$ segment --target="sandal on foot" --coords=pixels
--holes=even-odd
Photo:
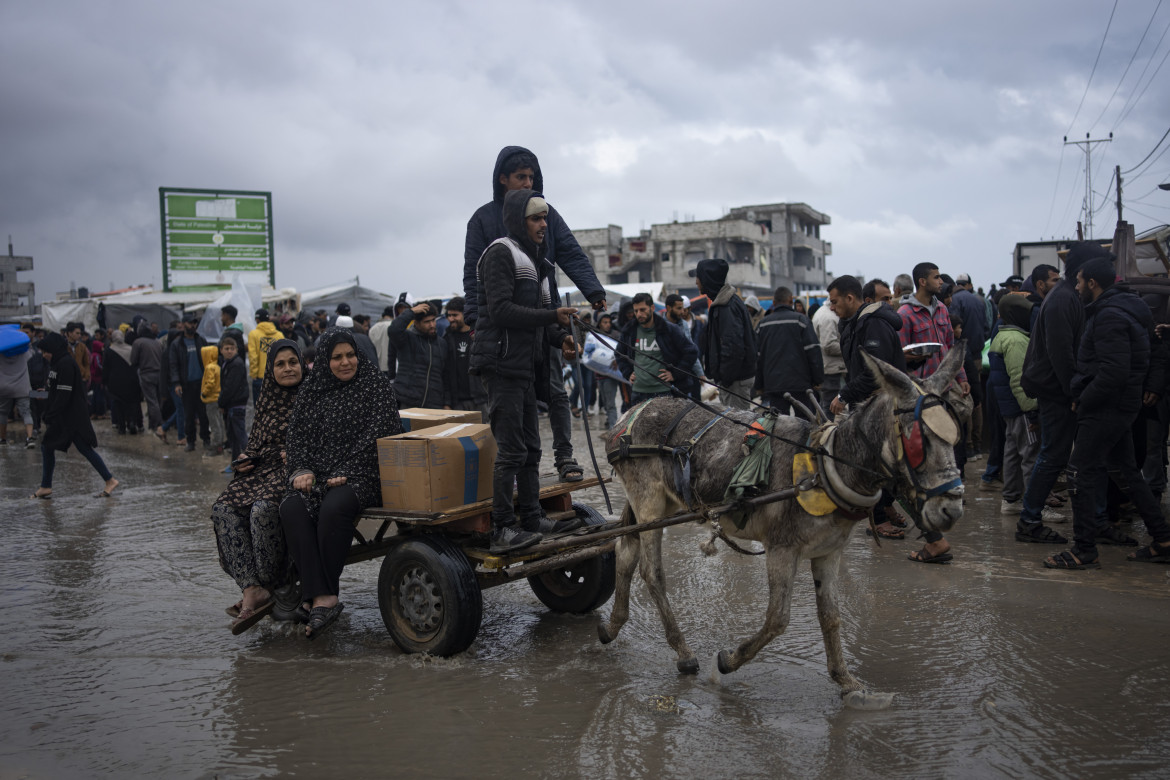
[[[1111,526],[1107,526],[1097,531],[1096,538],[1096,544],[1103,545],[1137,547],[1139,544],[1137,540],[1127,535],[1123,532]]]
[[[573,459],[569,459],[564,461],[559,462],[556,466],[560,480],[564,482],[578,482],[584,480],[584,469]]]
[[[241,599],[233,605],[225,609],[226,614],[234,619],[239,617],[243,606],[243,600]]]
[[[339,602],[332,607],[319,606],[311,608],[307,625],[306,636],[310,639],[314,639],[328,627],[336,621],[344,609],[344,603]]]
[[[231,627],[231,631],[233,635],[238,635],[248,630],[263,618],[270,613],[274,605],[274,600],[270,598],[268,601],[254,608],[242,607],[238,618],[234,620]]]
[[[38,492],[33,492],[35,493],[30,495],[30,499],[48,500],[52,499],[52,492],[42,494]]]
[[[1101,568],[1100,564],[1097,560],[1087,561],[1083,561],[1079,559],[1069,550],[1052,556],[1042,562],[1045,567],[1051,569],[1076,570],[1098,569]]]
[[[924,548],[913,552],[908,555],[908,559],[914,562],[933,564],[943,564],[953,560],[953,555],[948,551],[936,555],[932,555]]]
[[[904,539],[905,535],[902,530],[895,528],[892,530],[883,529],[880,525],[872,529],[867,528],[865,533],[869,536],[873,536],[875,532],[878,537],[897,540]]]
[[[1152,542],[1147,546],[1143,547],[1132,553],[1127,556],[1127,560],[1137,562],[1166,563],[1170,563],[1170,542],[1162,543]]]
[[[1020,542],[1060,544],[1066,544],[1069,540],[1054,530],[1041,524],[1037,524],[1030,527],[1022,527],[1018,524],[1015,534],[1016,541]]]

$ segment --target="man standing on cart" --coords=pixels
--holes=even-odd
[[[536,401],[549,399],[550,347],[560,349],[565,359],[576,360],[576,345],[568,331],[575,308],[552,308],[550,279],[555,270],[545,257],[549,207],[540,194],[530,189],[508,191],[503,202],[503,221],[508,236],[493,241],[480,257],[476,268],[478,307],[477,332],[472,346],[471,371],[480,375],[487,390],[490,425],[498,446],[493,475],[491,552],[501,553],[522,549],[537,543],[544,534],[564,533],[583,524],[579,518],[557,522],[544,515],[539,503],[539,468],[541,448]],[[514,508],[513,485],[518,493]]]

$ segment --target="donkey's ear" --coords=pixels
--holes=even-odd
[[[962,367],[966,353],[966,340],[961,340],[956,342],[944,358],[936,370],[924,383],[924,388],[929,394],[942,395],[950,385]]]
[[[911,380],[900,370],[880,359],[873,356],[863,350],[861,354],[866,365],[874,376],[880,388],[896,396],[901,395],[917,396],[917,392]]]

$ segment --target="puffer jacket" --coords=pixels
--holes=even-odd
[[[1076,371],[1070,385],[1077,408],[1078,416],[1106,416],[1114,414],[1131,417],[1141,410],[1144,389],[1150,362],[1150,347],[1153,331],[1153,319],[1149,308],[1137,295],[1112,286],[1086,307],[1086,320],[1078,351]]]
[[[756,387],[766,395],[781,398],[787,392],[803,395],[805,391],[821,384],[824,379],[824,367],[818,336],[807,316],[794,311],[791,306],[775,305],[758,329],[759,351],[756,372]]]
[[[424,338],[415,328],[409,327],[415,316],[413,310],[407,309],[394,319],[387,332],[397,354],[397,371],[394,385],[400,408],[441,408],[448,403],[444,383],[447,366],[448,349],[445,341],[436,334]]]
[[[218,346],[210,345],[201,347],[200,354],[203,365],[203,373],[200,400],[204,403],[218,403],[221,389],[221,371],[218,361],[219,355]]]
[[[499,179],[503,166],[511,156],[521,153],[533,154],[527,149],[519,146],[506,146],[498,154],[492,173],[493,199],[479,208],[468,222],[465,238],[465,260],[463,277],[465,300],[464,320],[473,328],[477,327],[480,306],[478,264],[484,252],[493,241],[510,235],[505,223],[503,206],[506,192]],[[544,256],[562,270],[592,304],[605,299],[605,293],[597,277],[590,259],[580,247],[565,221],[550,204],[548,213]],[[533,191],[540,193],[544,191],[543,177],[537,160],[534,172]],[[550,277],[550,297],[555,302],[559,300],[555,286],[555,273]]]
[[[249,375],[254,380],[264,378],[267,354],[269,346],[275,341],[284,337],[276,325],[270,321],[258,323],[257,327],[248,334],[247,341]]]
[[[553,273],[552,265],[544,258],[544,246],[535,246],[528,237],[524,214],[529,199],[538,194],[530,189],[508,192],[504,201],[504,218],[509,237],[494,241],[480,257],[478,293],[479,316],[471,354],[471,371],[480,374],[496,374],[513,378],[534,378],[538,399],[547,400],[549,371],[546,347],[560,347],[568,335],[558,326],[556,313],[552,306],[549,278]]]
[[[1037,409],[1037,401],[1028,397],[1023,391],[1021,384],[1024,362],[1030,339],[1028,333],[1016,326],[1006,325],[1001,327],[992,341],[988,355],[990,370],[988,381],[988,393],[994,400],[1003,418],[1013,418]]]

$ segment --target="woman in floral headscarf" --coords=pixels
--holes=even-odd
[[[233,619],[233,633],[239,633],[249,628],[274,609],[273,592],[288,581],[288,562],[283,532],[279,519],[279,502],[287,492],[286,469],[284,461],[286,431],[304,375],[301,351],[294,341],[280,340],[270,345],[260,397],[247,447],[234,468],[234,477],[212,507],[212,521],[222,568],[233,578],[242,591],[241,601],[226,610]],[[275,614],[276,619],[308,619],[294,612]]]
[[[392,385],[358,347],[351,332],[331,327],[318,342],[316,364],[297,398],[289,428],[287,442],[289,484],[293,490],[280,505],[280,516],[289,548],[300,575],[303,598],[312,605],[306,635],[312,639],[336,620],[345,606],[338,600],[340,575],[353,537],[353,526],[362,509],[381,504],[380,479],[377,458],[376,439],[403,432]]]

